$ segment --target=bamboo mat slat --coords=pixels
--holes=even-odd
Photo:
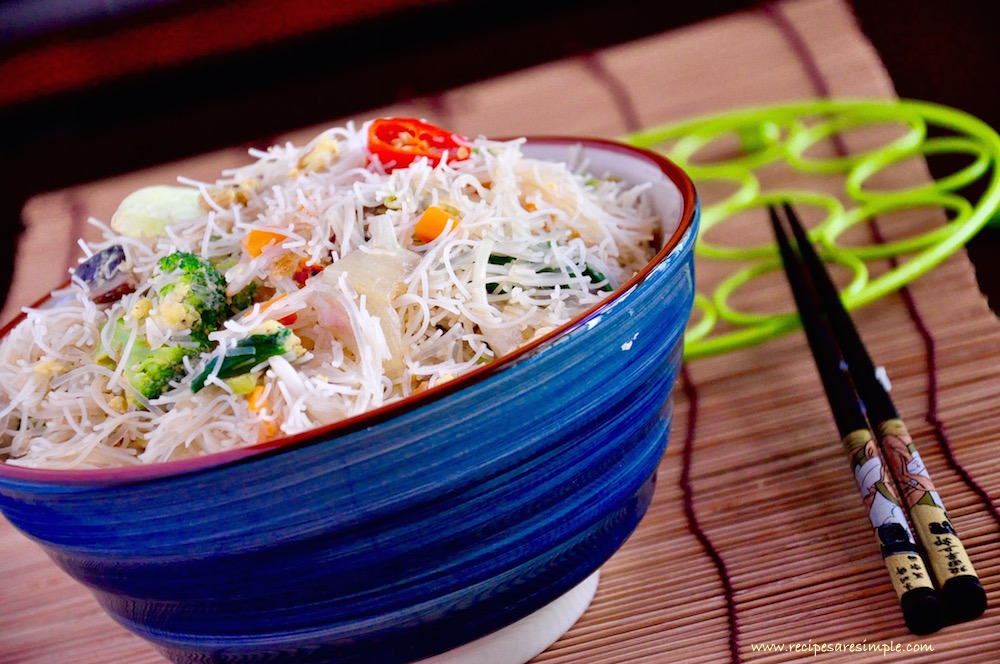
[[[877,364],[887,366],[895,397],[989,594],[990,608],[982,618],[920,638],[907,633],[844,457],[803,336],[797,332],[760,346],[688,363],[674,394],[675,418],[652,507],[636,532],[604,567],[595,601],[577,624],[535,662],[549,664],[841,661],[860,662],[978,662],[1000,642],[1000,525],[994,500],[1000,493],[1000,421],[995,406],[1000,384],[1000,327],[978,290],[971,263],[961,251],[908,287],[854,313]],[[855,24],[848,5],[839,0],[786,0],[611,48],[359,115],[416,114],[460,132],[496,136],[563,134],[615,137],[638,129],[735,108],[811,98],[826,89],[832,96],[893,98],[893,88],[872,47]],[[113,623],[85,590],[56,568],[35,544],[0,519],[0,662],[21,664],[129,662],[139,664],[163,661],[150,646]],[[94,237],[86,217],[108,218],[123,195],[144,184],[170,182],[177,174],[206,179],[248,159],[245,146],[39,197],[25,209],[28,231],[19,251],[14,294],[0,316],[3,320],[59,283],[77,256],[76,236]],[[778,273],[737,294],[734,304],[761,311],[789,311],[791,297]],[[792,645],[899,645],[902,651],[819,654],[788,651]],[[730,268],[698,259],[698,288],[710,289]],[[713,241],[735,243],[744,232],[734,223],[713,228]],[[800,182],[797,173],[767,173],[767,187]],[[274,140],[305,141],[321,128],[295,131]],[[926,648],[917,656],[905,649]]]

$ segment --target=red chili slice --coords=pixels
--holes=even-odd
[[[448,163],[469,158],[470,150],[468,140],[461,136],[414,118],[383,118],[374,120],[370,125],[368,135],[368,147],[371,154],[377,156],[387,171],[407,167],[418,157],[426,157],[432,165],[437,165],[446,151]]]
[[[313,264],[311,265],[306,263],[306,259],[302,259],[297,269],[293,275],[293,279],[300,287],[304,287],[306,281],[313,276],[319,273],[324,269],[324,265]]]

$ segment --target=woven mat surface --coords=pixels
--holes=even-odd
[[[798,332],[753,348],[687,363],[675,393],[675,421],[651,510],[627,544],[604,566],[596,598],[581,620],[536,662],[586,664],[620,662],[985,661],[1000,639],[1000,522],[993,498],[1000,494],[1000,425],[995,396],[1000,390],[1000,327],[977,288],[972,266],[961,251],[904,290],[855,312],[856,321],[875,359],[889,371],[895,398],[986,588],[991,608],[979,619],[918,638],[907,632],[841,447],[803,336]],[[832,96],[893,98],[894,92],[874,50],[859,31],[847,6],[838,0],[789,0],[608,49],[362,115],[415,114],[462,133],[491,135],[564,134],[615,137],[643,128],[739,107],[812,98],[826,91]],[[34,543],[0,520],[0,663],[161,662],[153,648],[110,621],[87,591],[59,571]],[[212,179],[222,168],[247,161],[245,146],[175,164],[43,196],[30,203],[12,299],[0,317],[3,321],[60,282],[79,252],[73,238],[88,235],[87,216],[107,219],[123,195],[144,184],[171,182],[177,174]],[[757,280],[737,303],[761,311],[790,311],[791,297],[779,274]],[[699,290],[708,290],[726,271],[716,264],[697,264]],[[716,243],[738,243],[745,232],[738,223],[721,225],[712,231]],[[790,173],[768,173],[765,187],[785,186]],[[308,128],[275,140],[305,141],[320,128]],[[822,646],[856,650],[825,655],[800,650]]]

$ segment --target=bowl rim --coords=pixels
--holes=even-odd
[[[683,169],[663,155],[648,149],[611,139],[564,136],[524,136],[525,144],[590,147],[646,160],[662,172],[678,189],[683,203],[679,222],[673,234],[639,272],[609,295],[566,323],[493,362],[476,368],[442,384],[351,417],[300,433],[246,446],[194,457],[134,466],[79,469],[52,469],[17,466],[0,461],[0,479],[67,487],[80,486],[110,486],[157,480],[204,471],[210,471],[330,440],[379,424],[438,400],[501,372],[545,346],[581,327],[615,304],[648,278],[656,267],[666,260],[695,222],[697,203],[697,193],[692,179]],[[0,330],[0,341],[27,316],[23,311]],[[51,296],[45,295],[28,308],[37,308]]]

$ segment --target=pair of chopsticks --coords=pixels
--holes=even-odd
[[[791,206],[785,202],[782,208],[795,240],[794,248],[784,229],[777,208],[770,206],[770,215],[781,258],[824,389],[881,549],[882,556],[899,599],[906,625],[914,634],[929,634],[948,624],[976,618],[986,610],[986,594],[914,444],[887,391],[879,379],[875,367],[833,283]],[[913,530],[920,544],[914,542]]]

